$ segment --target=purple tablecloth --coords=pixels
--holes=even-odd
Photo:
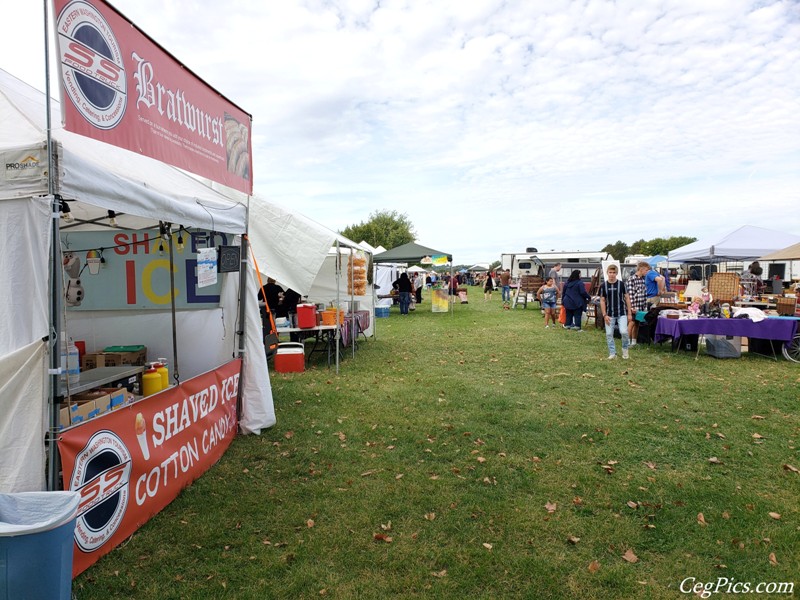
[[[355,324],[353,321],[353,313],[346,314],[344,322],[341,327],[341,341],[344,346],[349,346],[354,337],[357,339],[358,334],[364,332],[368,329],[370,322],[370,311],[366,310],[360,310],[355,312]]]
[[[676,339],[683,335],[701,334],[734,336],[774,340],[788,342],[792,340],[797,331],[798,320],[794,318],[768,318],[759,322],[754,322],[749,319],[713,319],[709,318],[687,319],[682,320],[658,317],[655,335],[655,342],[659,343],[670,337]]]

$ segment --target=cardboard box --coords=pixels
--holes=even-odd
[[[127,388],[99,388],[99,390],[109,395],[110,403],[109,410],[114,410],[124,405],[127,398]]]
[[[119,355],[112,353],[88,353],[83,356],[81,367],[82,371],[84,371],[96,368],[116,366],[121,366],[121,358]]]
[[[87,401],[73,402],[66,404],[62,404],[59,413],[61,427],[68,427],[88,420],[100,414],[94,400],[85,400]]]
[[[81,370],[86,370],[103,367],[120,366],[130,365],[135,366],[144,366],[146,359],[146,347],[139,350],[128,352],[105,352],[85,353],[82,359]]]
[[[119,361],[117,365],[124,365],[145,366],[147,350],[145,346],[112,346],[104,348],[104,354],[111,354],[115,355],[115,360]],[[129,351],[125,349],[134,348],[136,350]]]

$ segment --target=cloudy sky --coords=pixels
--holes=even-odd
[[[395,210],[408,215],[421,243],[454,254],[456,263],[488,262],[533,245],[541,250],[595,250],[611,242],[683,235],[703,237],[751,224],[800,234],[800,4],[794,0],[432,0],[228,0],[115,0],[112,4],[200,76],[254,116],[254,177],[256,194],[294,209],[336,230],[367,219],[376,210]],[[0,39],[0,67],[43,90],[42,0],[26,0],[4,17]]]

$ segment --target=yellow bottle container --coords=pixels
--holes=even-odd
[[[162,379],[162,390],[169,388],[169,374],[167,366],[166,359],[162,358],[159,358],[157,363],[154,365],[157,371],[160,375]]]
[[[152,365],[148,370],[145,371],[142,377],[143,387],[143,396],[146,397],[159,392],[162,390],[162,377]]]

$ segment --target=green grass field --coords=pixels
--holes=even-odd
[[[271,375],[278,425],[259,436],[238,436],[223,459],[139,532],[73,582],[76,598],[387,598],[696,598],[679,588],[727,577],[729,584],[800,583],[800,419],[798,415],[800,368],[796,364],[749,355],[731,361],[668,351],[669,347],[634,346],[630,360],[607,361],[604,334],[592,327],[584,333],[545,328],[536,308],[502,311],[498,293],[486,304],[479,288],[470,288],[470,305],[456,305],[454,315],[431,313],[428,298],[407,318],[396,309],[377,323],[377,339],[361,343],[357,356],[344,358],[339,375],[321,363],[303,374]]]

